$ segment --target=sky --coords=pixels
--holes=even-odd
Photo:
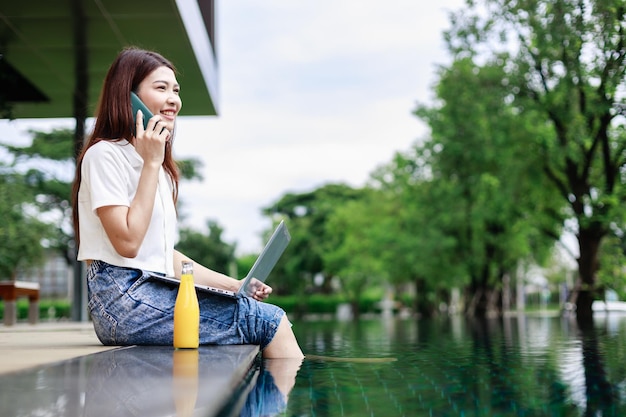
[[[354,187],[362,187],[376,168],[389,162],[395,152],[408,150],[411,145],[428,134],[427,127],[412,114],[417,105],[432,103],[437,67],[450,61],[441,36],[449,26],[448,12],[461,8],[464,0],[440,0],[429,2],[410,0],[334,0],[299,1],[285,0],[225,0],[216,3],[217,54],[219,77],[218,117],[179,117],[174,148],[176,158],[197,157],[203,162],[203,181],[181,182],[180,198],[184,217],[181,225],[205,232],[208,219],[215,221],[225,230],[221,239],[236,246],[238,255],[256,252],[263,246],[262,233],[271,227],[271,221],[262,215],[262,209],[279,200],[284,194],[308,192],[329,183],[344,183]],[[0,121],[3,139],[24,140],[26,130],[53,127],[74,127],[71,120],[29,120]],[[181,94],[184,108],[184,89],[197,87],[181,85]]]

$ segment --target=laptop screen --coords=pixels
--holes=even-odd
[[[238,291],[244,293],[251,295],[250,287],[250,283],[254,277],[260,281],[264,282],[288,245],[291,239],[290,234],[283,220],[275,230],[247,275],[244,282]]]

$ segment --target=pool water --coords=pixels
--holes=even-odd
[[[609,416],[626,416],[626,316],[597,316],[594,327],[581,331],[572,318],[531,316],[522,315],[495,320],[469,321],[462,317],[441,318],[436,320],[411,320],[377,319],[355,322],[323,321],[294,323],[294,330],[307,357],[300,366],[284,409],[277,415],[292,416]]]

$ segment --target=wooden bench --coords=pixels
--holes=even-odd
[[[16,300],[20,297],[28,297],[29,302],[28,317],[29,323],[36,324],[39,320],[39,299],[40,285],[34,282],[16,281],[0,281],[0,296],[4,301],[4,324],[8,326],[14,325],[17,321],[17,305]]]

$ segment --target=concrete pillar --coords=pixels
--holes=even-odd
[[[14,325],[17,321],[17,305],[16,301],[8,301],[4,300],[4,325],[9,326]]]

